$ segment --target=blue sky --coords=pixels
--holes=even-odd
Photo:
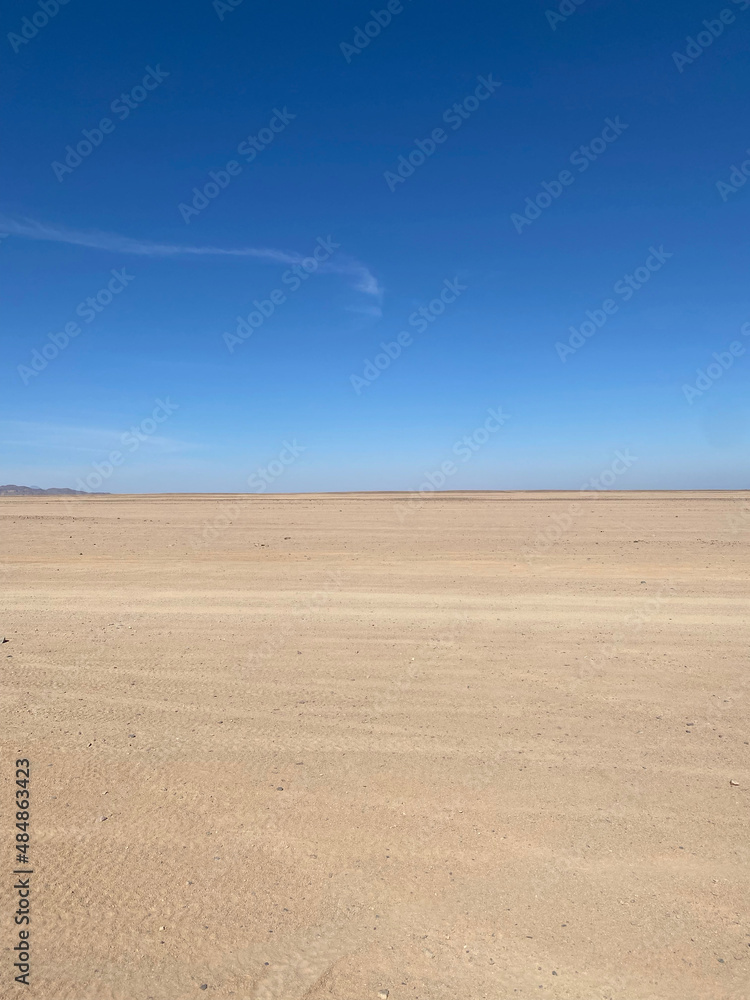
[[[594,0],[515,4],[427,2],[284,4],[263,0],[119,5],[105,11],[87,0],[24,0],[2,14],[4,134],[1,187],[3,482],[124,492],[420,489],[427,477],[448,489],[578,488],[618,462],[614,488],[746,488],[748,484],[750,334],[748,62],[750,0],[659,4]]]

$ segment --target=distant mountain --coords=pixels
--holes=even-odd
[[[34,487],[11,485],[0,486],[0,496],[16,496],[49,495],[84,496],[93,495],[111,495],[102,493],[98,494],[90,494],[87,492],[74,490],[66,488],[57,488],[43,489],[38,487]]]

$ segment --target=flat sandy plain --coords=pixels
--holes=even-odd
[[[4,552],[3,743],[2,996],[50,1000],[176,1000],[205,997],[269,1000],[374,1000],[387,989],[391,1000],[460,1000],[551,997],[561,1000],[745,1000],[750,995],[748,698],[750,499],[746,492],[577,494],[449,493],[420,502],[407,494],[25,498],[0,500]],[[32,759],[32,986],[13,983],[12,796],[16,756]]]

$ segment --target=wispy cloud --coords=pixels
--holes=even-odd
[[[3,420],[0,424],[0,442],[7,448],[41,448],[68,452],[100,455],[105,451],[121,446],[124,430],[63,425],[38,422]],[[201,446],[171,438],[155,435],[143,435],[141,443],[145,447],[159,454],[179,453],[193,450]]]
[[[297,252],[255,247],[228,248],[157,243],[94,230],[85,232],[47,224],[30,219],[0,215],[0,230],[13,236],[28,239],[63,243],[116,253],[152,257],[203,256],[249,257],[281,264],[299,264],[305,259],[305,255]],[[367,266],[355,260],[340,256],[336,259],[325,261],[320,266],[320,270],[350,277],[356,290],[378,299],[382,297],[382,289],[377,279]]]

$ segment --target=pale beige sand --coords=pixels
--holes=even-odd
[[[549,997],[582,1000],[699,1000],[750,997],[748,698],[750,501],[743,493],[535,494],[451,494],[418,503],[402,494],[277,497],[28,498],[0,500],[4,555],[3,647],[3,803],[9,804],[14,757],[33,761],[33,986],[12,983],[11,818],[3,807],[3,956],[0,995],[61,1000],[181,1000],[192,997],[367,1000],[388,989],[391,1000]],[[559,540],[533,548],[560,514]]]

